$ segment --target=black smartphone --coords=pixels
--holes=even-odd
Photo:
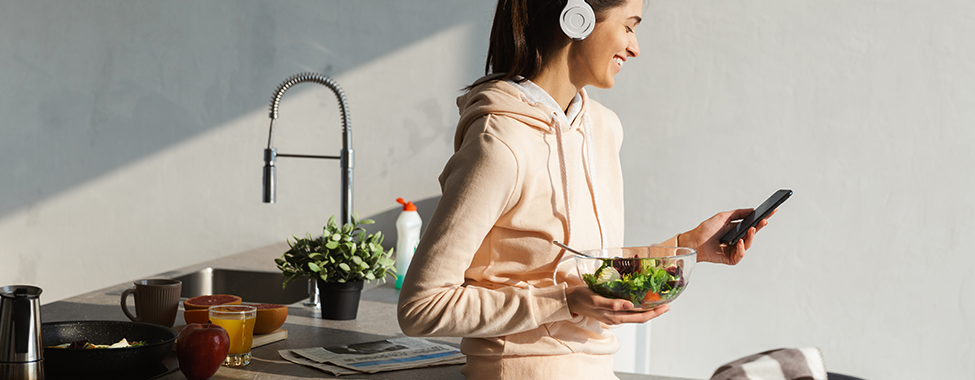
[[[755,226],[762,220],[768,217],[770,213],[774,210],[792,195],[792,190],[786,189],[781,189],[776,192],[751,213],[738,223],[722,237],[719,239],[720,243],[730,245],[735,245],[740,239],[744,237],[749,229]]]

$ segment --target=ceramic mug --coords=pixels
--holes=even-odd
[[[120,301],[123,312],[131,321],[150,323],[170,327],[174,325],[180,301],[181,285],[180,280],[164,279],[147,279],[134,281],[134,288],[127,289],[122,292]],[[126,302],[129,294],[135,295],[135,301],[136,317],[131,314]]]

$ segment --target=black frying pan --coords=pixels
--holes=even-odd
[[[75,378],[83,374],[105,378],[138,378],[140,374],[153,371],[166,370],[162,362],[171,351],[178,334],[173,328],[145,323],[121,321],[71,321],[42,323],[42,338],[44,349],[44,368],[46,376],[56,378],[69,376]],[[114,344],[123,338],[132,341],[146,341],[145,346],[109,349],[62,349],[45,347],[86,339],[93,344]]]

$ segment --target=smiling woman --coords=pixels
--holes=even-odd
[[[563,250],[552,242],[558,240],[584,250],[623,246],[623,185],[619,150],[622,143],[622,126],[615,113],[588,97],[584,87],[612,88],[625,60],[640,55],[635,30],[642,20],[642,0],[594,1],[550,1],[500,0],[496,12],[484,77],[476,81],[457,101],[461,115],[454,138],[454,154],[439,177],[444,194],[417,248],[399,298],[398,319],[403,332],[412,336],[463,336],[462,351],[468,358],[462,371],[468,379],[614,379],[614,355],[621,345],[606,325],[647,322],[669,310],[668,304],[644,310],[630,300],[605,298],[588,289]],[[681,236],[680,245],[698,250],[697,261],[739,262],[765,220],[734,247],[719,246],[716,233],[729,229],[731,220],[748,214],[749,210],[720,213]],[[678,246],[676,236],[661,245]],[[643,289],[638,304],[649,293]],[[583,29],[563,28],[568,23]]]

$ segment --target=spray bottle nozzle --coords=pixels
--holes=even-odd
[[[397,202],[404,205],[403,210],[404,211],[415,211],[417,210],[415,205],[410,201],[411,202],[406,201],[402,198],[397,198]]]

